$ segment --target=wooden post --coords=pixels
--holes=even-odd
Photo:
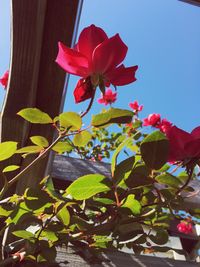
[[[68,46],[73,45],[73,37],[76,30],[78,18],[79,18],[82,4],[82,0],[44,0],[40,1],[36,0],[12,0],[11,58],[10,75],[6,98],[1,116],[1,141],[19,141],[19,147],[24,146],[29,144],[29,137],[35,135],[41,135],[46,137],[51,143],[55,132],[51,126],[30,124],[15,114],[20,110],[27,107],[36,107],[54,117],[59,114],[63,94],[65,78],[65,73],[55,62],[58,49],[57,45],[58,41],[62,41]],[[48,157],[46,157],[38,166],[29,172],[18,184],[18,192],[22,194],[26,187],[37,185],[44,175]],[[20,156],[16,156],[11,159],[1,163],[1,168],[10,164],[16,164],[25,167],[32,159],[32,157],[22,160]]]

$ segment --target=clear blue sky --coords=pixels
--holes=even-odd
[[[129,48],[125,63],[126,66],[139,65],[137,73],[137,82],[123,87],[118,87],[118,100],[115,106],[120,107],[127,108],[129,102],[137,100],[144,105],[144,110],[141,114],[142,119],[150,113],[160,113],[162,117],[165,117],[181,128],[189,131],[200,124],[200,107],[199,103],[200,91],[200,7],[193,6],[176,0],[110,0],[85,0],[84,3],[79,28],[79,32],[85,27],[91,24],[94,24],[103,28],[109,36],[119,33],[122,39]],[[0,31],[1,35],[0,42],[0,75],[7,69],[9,60],[9,0],[1,0],[0,7]],[[87,102],[75,106],[72,95],[78,77],[71,77],[66,100],[65,110],[80,111],[87,107]],[[98,112],[103,106],[97,103],[93,107],[93,112]],[[1,101],[4,94],[3,89],[0,92]],[[97,99],[101,93],[97,92]]]

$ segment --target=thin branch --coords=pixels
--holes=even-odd
[[[192,178],[193,173],[193,169],[189,171],[188,174],[188,178],[185,184],[177,190],[176,195],[179,195],[188,185]]]

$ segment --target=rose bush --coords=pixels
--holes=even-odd
[[[17,142],[9,141],[0,144],[0,161],[4,161],[17,154],[27,158],[30,154],[35,154],[37,158],[21,171],[20,166],[10,165],[1,170],[4,175],[4,185],[1,190],[0,213],[1,220],[4,229],[13,229],[7,232],[18,241],[8,245],[4,235],[3,253],[11,262],[23,260],[40,262],[49,261],[54,261],[56,256],[56,246],[71,246],[88,261],[93,263],[98,260],[98,253],[107,250],[117,251],[126,247],[137,253],[153,253],[157,251],[165,252],[172,248],[166,246],[169,236],[168,232],[170,223],[175,218],[181,220],[180,209],[184,210],[194,223],[198,223],[200,215],[199,209],[188,208],[185,204],[185,199],[192,189],[188,185],[198,174],[194,172],[195,165],[199,165],[199,127],[193,130],[191,134],[179,129],[166,119],[161,119],[160,114],[151,114],[144,120],[139,119],[139,113],[144,108],[135,101],[129,104],[130,109],[122,109],[111,107],[93,116],[89,125],[83,127],[83,118],[90,110],[97,86],[101,88],[102,94],[101,103],[108,104],[115,102],[117,93],[105,88],[111,85],[115,86],[128,84],[136,80],[135,73],[137,66],[126,68],[121,64],[127,54],[127,48],[118,35],[109,38],[101,28],[92,25],[83,30],[75,47],[71,50],[59,42],[59,50],[56,62],[67,72],[82,77],[78,82],[74,92],[76,103],[92,98],[86,111],[80,114],[73,112],[64,112],[53,118],[43,111],[36,108],[26,108],[18,112],[18,116],[30,123],[51,125],[56,132],[57,137],[52,144],[43,136],[34,136],[30,138],[32,145],[20,148]],[[64,190],[55,189],[51,176],[45,177],[36,188],[27,188],[23,195],[14,194],[4,198],[13,184],[20,180],[29,168],[33,168],[51,150],[60,154],[75,155],[93,161],[101,161],[105,159],[110,162],[110,176],[99,174],[90,174],[80,177]],[[191,234],[190,225],[182,222],[177,226],[179,231]],[[7,173],[20,170],[11,180],[6,179]],[[149,134],[145,132],[145,126],[154,126],[156,130]],[[112,131],[112,125],[116,125],[118,130]],[[171,165],[168,161],[174,161],[177,166]],[[178,168],[183,168],[181,172],[174,173]],[[179,253],[187,253],[183,251],[174,249]]]

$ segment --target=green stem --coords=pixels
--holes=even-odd
[[[81,114],[81,118],[83,118],[90,110],[92,106],[94,99],[96,89],[95,91],[94,89],[94,92],[92,96],[88,106],[86,110],[86,111]]]

